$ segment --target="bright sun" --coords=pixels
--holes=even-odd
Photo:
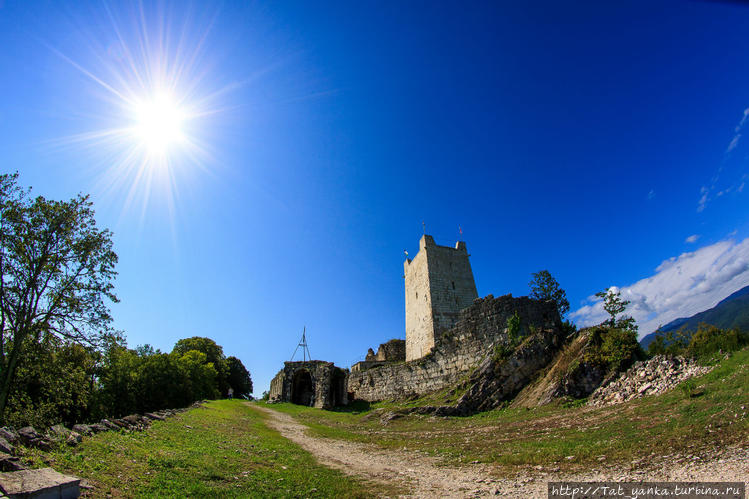
[[[182,126],[186,116],[172,95],[165,93],[158,93],[148,98],[136,102],[134,108],[134,125],[132,129],[135,136],[141,145],[145,147],[150,155],[166,155],[171,147],[184,141],[185,137],[182,130]]]

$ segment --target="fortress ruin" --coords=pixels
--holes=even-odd
[[[382,344],[376,353],[370,348],[364,361],[355,363],[349,372],[322,361],[300,362],[286,362],[284,367],[271,382],[270,401],[286,401],[324,408],[344,404],[353,399],[372,401],[419,396],[442,389],[459,381],[501,347],[512,344],[508,328],[508,320],[513,317],[518,318],[519,330],[514,332],[523,338],[539,331],[560,330],[561,320],[554,302],[507,295],[495,298],[491,294],[484,298],[478,296],[465,242],[459,241],[454,247],[437,245],[432,236],[424,234],[420,241],[420,248],[415,258],[404,261],[406,340],[394,339]],[[524,382],[528,376],[523,365],[516,365],[518,380],[509,379],[507,386]]]

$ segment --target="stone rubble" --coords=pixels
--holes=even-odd
[[[649,360],[637,362],[627,371],[611,382],[597,389],[589,398],[588,405],[598,407],[620,403],[650,395],[660,394],[672,389],[680,383],[692,377],[703,375],[711,371],[712,367],[699,366],[694,360],[679,356],[665,355],[658,355]]]
[[[76,446],[83,440],[83,436],[91,436],[97,433],[108,431],[142,431],[148,428],[153,420],[163,420],[186,410],[199,407],[205,401],[199,401],[184,409],[167,409],[141,415],[131,415],[118,419],[111,420],[103,419],[98,423],[88,424],[75,424],[70,429],[61,424],[53,425],[43,434],[39,433],[33,426],[27,426],[17,430],[11,427],[0,427],[0,471],[7,472],[27,469],[18,456],[23,454],[23,450],[17,448],[19,444],[23,446],[37,448],[43,451],[50,451],[56,446],[64,443],[70,446]]]

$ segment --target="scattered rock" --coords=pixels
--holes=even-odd
[[[90,426],[85,424],[76,424],[72,427],[72,431],[76,432],[82,435],[89,436],[93,435],[94,433]]]
[[[121,427],[113,423],[107,419],[102,419],[99,423],[105,426],[111,430],[119,430]]]
[[[103,424],[99,423],[95,423],[88,426],[95,433],[99,433],[109,431],[110,429],[109,427]]]
[[[664,355],[658,355],[649,360],[635,363],[630,369],[608,384],[596,390],[589,399],[588,405],[595,406],[603,406],[625,402],[635,398],[663,393],[674,388],[675,386],[689,378],[702,375],[710,371],[712,367],[699,366],[695,361],[680,356]]]
[[[393,411],[391,411],[384,413],[380,418],[380,422],[381,424],[386,425],[391,421],[403,417],[401,416],[403,415]]]
[[[0,438],[0,452],[7,454],[12,454],[14,453],[14,449],[13,445],[8,442],[5,438],[1,437]]]
[[[21,463],[19,457],[9,455],[0,453],[0,471],[5,472],[9,472],[23,470],[27,467]]]
[[[82,436],[78,433],[74,431],[71,431],[68,436],[66,440],[66,444],[73,447],[78,445],[82,440]]]
[[[124,429],[128,430],[132,427],[131,426],[128,422],[123,419],[116,419],[112,420],[112,424],[113,423],[119,427],[120,429]]]
[[[167,419],[163,416],[153,413],[145,413],[144,416],[149,419],[154,420],[164,420]]]
[[[18,429],[18,434],[21,442],[28,446],[33,441],[42,437],[32,426],[22,427],[19,431]]]
[[[129,423],[132,427],[136,427],[141,426],[142,423],[147,425],[147,419],[142,416],[138,415],[129,415],[122,418],[125,421]]]
[[[19,436],[17,432],[12,428],[5,427],[0,429],[0,436],[7,440],[9,442],[13,444],[19,440]]]
[[[70,430],[66,428],[63,424],[58,424],[50,427],[47,433],[50,438],[54,440],[64,440],[70,432]]]

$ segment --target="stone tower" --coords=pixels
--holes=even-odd
[[[465,242],[460,241],[453,247],[436,245],[432,236],[426,234],[421,238],[419,251],[413,260],[407,258],[404,264],[406,316],[406,361],[420,358],[430,352],[438,335],[455,324],[461,310],[471,305],[478,296],[470,264]]]

